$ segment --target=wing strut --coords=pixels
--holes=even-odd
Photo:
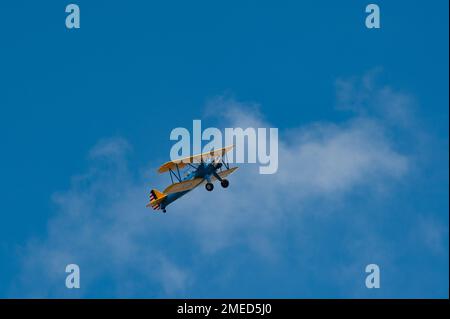
[[[229,165],[227,157],[227,156],[226,152],[223,157],[222,155],[222,162],[228,171],[229,168]]]
[[[178,164],[176,164],[177,172],[178,173],[179,181],[181,181],[181,174],[180,173]]]
[[[169,169],[171,180],[173,185],[174,182],[173,181],[173,176],[179,181],[177,182],[181,182],[181,177],[179,169],[177,164],[176,163],[177,173],[175,172],[170,168]]]

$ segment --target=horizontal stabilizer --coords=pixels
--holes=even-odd
[[[149,196],[150,198],[150,202],[145,206],[147,207],[151,207],[155,210],[160,209],[160,205],[163,200],[167,197],[167,194],[161,192],[155,189],[152,189]]]

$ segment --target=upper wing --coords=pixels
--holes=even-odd
[[[234,144],[226,147],[208,152],[183,158],[168,162],[162,165],[158,170],[159,173],[163,173],[172,170],[176,169],[176,165],[180,169],[184,168],[188,163],[197,163],[203,161],[207,159],[214,158],[220,156],[222,156],[234,147]]]
[[[203,178],[196,178],[194,179],[185,181],[177,183],[172,184],[165,189],[164,192],[166,194],[175,193],[189,190],[194,188],[203,182]]]

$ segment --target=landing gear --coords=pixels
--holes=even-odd
[[[166,213],[166,209],[163,209],[162,212],[165,213]]]
[[[229,181],[226,179],[222,179],[221,184],[221,185],[223,188],[227,188],[229,185]]]
[[[212,191],[214,189],[214,185],[212,183],[208,182],[209,183],[206,183],[205,187],[207,191]]]

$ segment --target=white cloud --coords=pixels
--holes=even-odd
[[[448,253],[447,246],[448,248],[448,227],[446,227],[441,223],[429,216],[420,215],[416,224],[420,227],[415,229],[410,235],[418,245],[422,245],[424,246],[435,255],[439,255],[443,254]]]
[[[416,108],[416,104],[414,99],[410,94],[395,90],[389,86],[377,83],[379,76],[382,71],[379,67],[360,77],[355,77],[348,79],[338,79],[336,82],[336,105],[339,110],[350,111],[354,112],[359,116],[368,116],[377,118],[383,120],[384,125],[407,128],[416,124],[414,115]]]
[[[117,296],[131,296],[138,294],[148,296],[175,296],[187,294],[196,277],[189,264],[181,262],[182,258],[174,258],[171,243],[188,243],[190,251],[197,259],[212,258],[228,247],[245,247],[269,262],[277,259],[277,235],[286,223],[301,222],[301,218],[291,218],[331,210],[330,203],[341,200],[355,191],[376,192],[403,177],[408,172],[409,158],[397,150],[388,133],[388,128],[382,118],[359,112],[345,123],[317,123],[280,133],[279,156],[279,172],[274,175],[259,175],[257,166],[243,165],[230,179],[230,186],[226,191],[218,187],[211,193],[198,189],[168,207],[168,213],[158,215],[145,208],[150,183],[154,186],[163,185],[163,180],[153,175],[134,177],[137,170],[127,168],[126,154],[130,149],[128,142],[121,138],[103,140],[90,151],[90,168],[85,174],[75,177],[71,189],[53,194],[53,199],[58,211],[49,222],[47,237],[30,242],[24,253],[21,281],[16,288],[27,287],[31,296],[71,296],[62,286],[65,264],[76,263],[81,267],[82,279],[80,295],[85,295],[99,279],[108,275],[115,290],[110,293]],[[223,119],[228,126],[270,127],[253,104],[249,110],[247,105],[232,100],[220,99],[211,102],[207,108],[226,109]],[[338,86],[341,102],[349,99],[356,94],[351,83],[341,81]],[[394,105],[384,105],[391,102],[384,94],[396,94],[387,90],[375,91],[376,99],[384,102],[383,107],[389,110],[396,109],[401,103],[394,99]],[[352,104],[363,109],[366,98],[365,93]],[[28,279],[37,273],[42,276],[39,284]]]
[[[112,157],[117,160],[121,158],[124,154],[124,153],[130,149],[129,143],[125,139],[118,137],[120,138],[113,138],[103,139],[98,142],[89,152],[90,158],[110,158]]]

